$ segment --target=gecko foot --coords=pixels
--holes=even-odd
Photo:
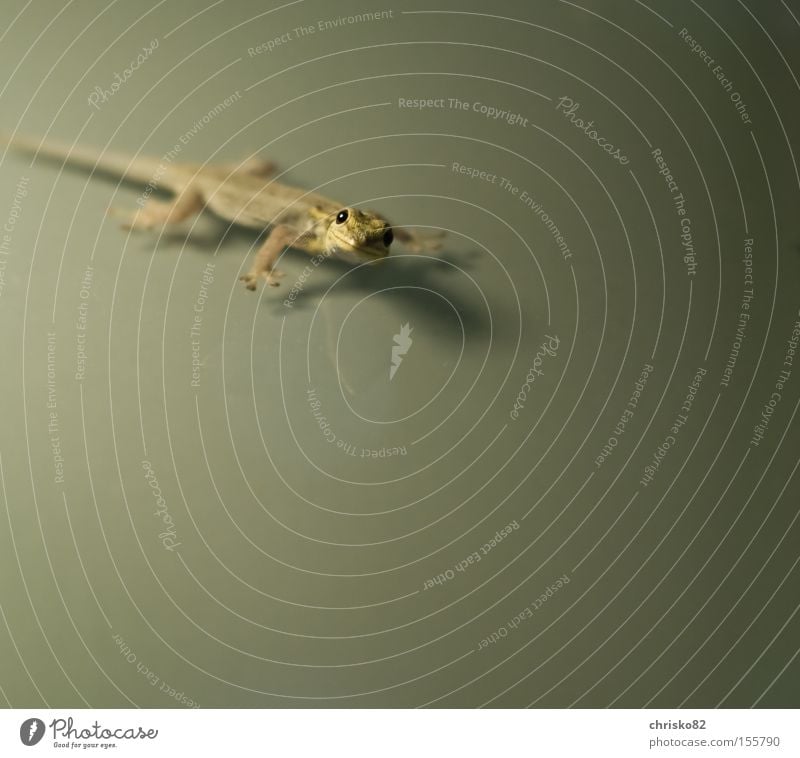
[[[284,275],[282,271],[273,270],[269,272],[263,271],[255,273],[251,272],[239,277],[239,280],[244,282],[247,290],[254,291],[257,289],[259,279],[263,278],[268,285],[275,287],[280,286],[280,280]]]
[[[251,273],[249,273],[239,277],[239,281],[245,282],[245,288],[254,292],[257,288],[257,284],[259,276]]]

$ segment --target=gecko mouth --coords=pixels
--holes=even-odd
[[[336,244],[330,251],[333,255],[349,262],[359,263],[376,261],[385,258],[389,253],[389,248],[382,239],[377,240],[369,244],[357,244],[351,240],[334,234]]]

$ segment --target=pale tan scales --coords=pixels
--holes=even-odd
[[[269,229],[269,235],[257,253],[250,271],[241,278],[248,289],[255,290],[260,278],[277,287],[281,274],[274,268],[277,257],[289,246],[314,256],[323,254],[355,264],[381,260],[387,256],[394,238],[406,243],[414,250],[438,247],[433,241],[424,242],[408,231],[392,228],[388,221],[376,213],[346,206],[318,193],[308,192],[268,178],[276,171],[273,163],[253,158],[234,164],[202,166],[198,164],[165,163],[150,157],[133,157],[109,151],[101,151],[60,142],[0,135],[0,140],[15,148],[135,182],[147,186],[147,199],[138,211],[127,214],[126,228],[149,229],[182,222],[206,208],[228,222],[259,230]],[[174,198],[170,203],[157,200],[148,196],[155,189],[173,192]]]

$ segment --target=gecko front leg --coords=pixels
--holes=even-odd
[[[279,286],[279,279],[284,275],[274,269],[275,262],[281,253],[286,247],[291,246],[297,237],[297,233],[285,225],[278,225],[272,229],[268,237],[258,252],[251,268],[248,273],[240,277],[240,281],[244,282],[247,289],[256,291],[258,279],[263,277],[270,286]]]
[[[165,202],[149,199],[139,210],[128,215],[128,220],[122,224],[123,228],[130,229],[153,229],[159,226],[179,223],[199,213],[205,205],[202,194],[190,186],[184,190],[171,202]],[[112,210],[113,214],[118,216],[124,213]]]

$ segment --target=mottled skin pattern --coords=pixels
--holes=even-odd
[[[248,289],[255,290],[260,279],[278,287],[281,273],[275,269],[275,262],[284,249],[292,247],[314,256],[323,254],[355,264],[379,261],[387,256],[394,239],[407,243],[412,250],[420,251],[424,244],[409,232],[392,228],[388,221],[376,213],[345,206],[318,193],[309,192],[268,179],[276,170],[273,163],[252,157],[237,164],[210,165],[166,163],[150,157],[135,157],[50,141],[0,135],[0,141],[27,152],[82,166],[94,172],[112,175],[147,186],[146,199],[138,211],[129,213],[111,212],[125,217],[124,227],[139,230],[179,223],[207,208],[226,221],[259,230],[269,229],[269,235],[257,253],[250,271],[240,278]],[[154,189],[170,191],[175,196],[170,203],[148,197]]]

